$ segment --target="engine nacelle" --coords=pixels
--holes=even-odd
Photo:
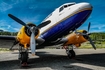
[[[86,42],[88,40],[86,39],[80,34],[73,33],[71,34],[70,34],[65,38],[69,40],[63,45],[66,46],[74,44],[76,47],[79,47],[81,43]]]
[[[20,44],[24,45],[26,47],[28,45],[30,45],[30,40],[31,32],[27,27],[23,26],[20,30],[17,35],[17,40],[18,40]],[[35,32],[35,39],[37,39],[39,35],[39,32],[40,34],[38,27]],[[30,23],[26,25],[30,26],[28,27],[37,26],[34,24]]]

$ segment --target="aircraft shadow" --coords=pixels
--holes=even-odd
[[[19,65],[19,61],[17,60],[0,61],[0,70],[4,70],[9,69],[7,70],[22,69],[39,68],[45,68],[45,67],[56,70],[75,70],[73,69],[82,70],[80,69],[87,70],[93,70],[88,68],[87,68],[74,65],[72,65],[70,64],[76,63],[80,63],[92,65],[97,66],[105,67],[105,53],[95,54],[89,54],[81,55],[77,55],[75,59],[70,59],[65,55],[57,55],[49,54],[45,52],[40,52],[36,54],[40,57],[38,58],[33,58],[29,59],[29,66],[27,67],[20,67]]]

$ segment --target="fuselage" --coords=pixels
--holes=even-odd
[[[58,8],[47,17],[43,22],[50,20],[51,22],[47,25],[41,28],[40,31],[40,37],[44,39],[46,40],[44,41],[52,41],[57,40],[57,39],[62,37],[63,36],[67,35],[70,31],[73,31],[79,27],[84,23],[91,13],[92,11],[92,7],[89,3],[85,3],[85,2],[83,3],[77,3],[79,4],[73,3],[68,3],[64,4]]]

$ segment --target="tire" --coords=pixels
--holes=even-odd
[[[66,50],[66,52],[68,56],[70,59],[75,58],[75,54],[74,50]]]
[[[28,57],[28,53],[26,52],[22,52],[21,54],[20,63],[22,64],[23,63],[27,63]]]

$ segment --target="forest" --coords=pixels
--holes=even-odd
[[[5,31],[5,32],[2,31],[1,30],[0,35],[7,35],[12,36],[16,36],[18,32],[9,32]]]
[[[105,41],[105,33],[104,32],[100,32],[98,33],[91,33],[90,37],[92,38],[90,39],[97,41],[95,40],[100,41]]]
[[[99,48],[105,48],[105,33],[103,32],[99,32],[97,33],[92,33],[89,35],[92,40],[98,49]],[[18,32],[10,32],[4,31],[0,31],[0,35],[14,36],[16,36]],[[88,49],[92,48],[91,44],[88,42],[90,41],[83,43],[80,48],[83,49],[83,48]]]
[[[91,33],[90,37],[91,37],[92,40],[97,41],[105,41],[105,32],[101,32],[97,33]],[[1,30],[0,35],[10,35],[8,36],[12,35],[10,36],[16,36],[18,32],[10,32],[4,31],[6,32],[2,31]]]

